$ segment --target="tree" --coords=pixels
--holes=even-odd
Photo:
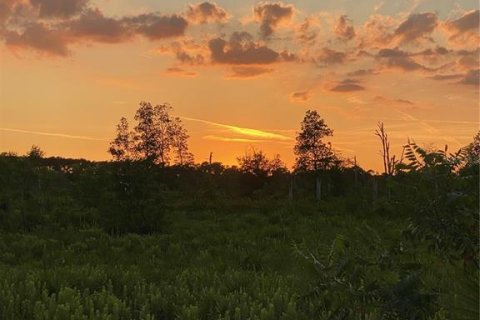
[[[466,148],[467,155],[469,164],[473,164],[476,165],[480,164],[480,130],[475,136],[473,142],[469,144]]]
[[[335,162],[336,158],[334,154],[330,143],[326,143],[321,139],[333,135],[333,131],[327,126],[325,122],[315,110],[308,110],[301,124],[301,130],[297,135],[296,140],[296,144],[294,148],[294,152],[297,157],[295,166],[297,170],[308,171],[316,171],[322,169],[329,169]]]
[[[388,139],[388,136],[385,130],[383,122],[379,122],[377,125],[378,127],[375,131],[375,135],[379,137],[381,141],[382,145],[382,153],[381,153],[383,160],[384,169],[384,173],[387,175],[393,175],[395,168],[396,164],[399,162],[395,160],[395,155],[391,157],[390,156],[390,143]]]
[[[138,123],[134,130],[135,152],[142,158],[148,161],[164,165],[169,163],[169,153],[171,146],[171,142],[172,138],[171,134],[169,110],[171,110],[171,106],[167,104],[153,106],[148,102],[140,102],[140,106],[136,113],[134,118]]]
[[[109,151],[116,161],[129,159],[146,160],[149,162],[162,165],[169,165],[173,152],[176,164],[189,164],[193,163],[193,156],[188,150],[188,140],[189,136],[181,121],[178,117],[173,118],[170,114],[172,107],[168,104],[164,104],[152,106],[150,102],[140,102],[140,106],[136,112],[134,118],[137,123],[133,131],[129,131],[128,123],[126,119],[122,118],[117,126],[117,136],[110,144]]]
[[[186,130],[183,126],[179,117],[175,117],[171,123],[170,133],[172,137],[172,146],[174,150],[175,158],[175,162],[180,165],[186,165],[193,164],[194,160],[193,154],[188,151],[188,140],[189,136]]]
[[[117,135],[115,139],[110,143],[110,148],[108,150],[116,161],[129,160],[132,156],[132,141],[131,134],[129,131],[129,127],[127,119],[124,117],[122,117],[119,124],[117,126]]]
[[[266,154],[261,151],[257,151],[253,148],[251,153],[247,153],[242,157],[238,157],[237,159],[241,171],[252,174],[258,177],[263,177],[270,176],[277,172],[286,170],[284,163],[281,160],[279,155],[277,155],[271,160],[267,158]]]
[[[40,147],[36,145],[32,145],[30,150],[27,153],[27,157],[31,158],[32,159],[40,159],[44,157],[45,155],[44,151],[40,149]]]

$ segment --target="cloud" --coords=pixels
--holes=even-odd
[[[290,96],[290,100],[293,102],[305,102],[311,99],[311,93],[308,91],[300,91],[298,92],[293,92]]]
[[[39,17],[44,18],[66,18],[71,17],[80,13],[85,9],[88,2],[88,0],[30,0],[31,5],[39,10]]]
[[[187,117],[180,117],[185,120],[198,122],[213,126],[219,128],[225,129],[229,132],[259,139],[264,139],[284,141],[288,141],[292,140],[292,138],[284,135],[267,131],[248,128],[230,125],[213,122],[205,120]]]
[[[352,77],[361,77],[369,75],[376,74],[376,71],[373,69],[358,69],[360,70],[353,71],[348,73],[347,76]]]
[[[403,22],[402,22],[394,32],[393,36],[398,39],[400,43],[408,43],[425,37],[431,34],[436,28],[438,19],[436,13],[426,13],[412,14]]]
[[[194,41],[190,39],[180,39],[172,42],[168,44],[162,45],[152,51],[158,54],[172,54],[177,60],[180,64],[191,65],[202,65],[206,63],[206,55],[208,54],[208,50],[204,44],[198,44]]]
[[[319,21],[316,19],[309,17],[311,18],[305,18],[304,21],[297,26],[296,29],[297,38],[301,43],[310,45],[314,43],[318,36],[318,31]]]
[[[170,75],[186,77],[196,77],[198,74],[196,72],[190,71],[185,70],[179,67],[170,67],[166,69],[166,73]]]
[[[375,48],[382,47],[386,45],[391,42],[394,29],[397,24],[397,20],[390,16],[386,16],[375,14],[370,16],[364,24],[359,28],[357,28],[357,37],[359,40],[359,48]]]
[[[398,98],[400,99],[396,99],[393,101],[400,103],[410,105],[414,105],[415,103],[409,100],[403,99],[402,99]]]
[[[32,5],[20,0],[7,0],[0,5],[0,9],[5,9],[8,15],[0,14],[3,24],[0,28],[0,36],[8,47],[15,49],[32,49],[42,54],[65,57],[70,54],[69,45],[81,42],[117,43],[128,41],[139,35],[144,36],[151,40],[155,40],[183,36],[189,23],[183,17],[176,15],[161,15],[153,13],[116,18],[107,17],[97,8],[88,8],[88,1],[72,0],[32,0]],[[188,58],[179,56],[179,60]],[[45,21],[44,16],[50,19]]]
[[[407,52],[400,50],[397,48],[392,49],[386,48],[385,49],[381,49],[377,54],[377,57],[384,58],[391,58],[406,57],[410,55]]]
[[[348,79],[346,79],[339,82],[327,86],[328,91],[339,92],[346,92],[361,91],[366,90],[364,89],[366,88],[361,85],[360,85],[358,80]]]
[[[322,52],[321,53],[318,57],[318,61],[319,61],[326,64],[335,64],[344,63],[346,60],[347,56],[345,52],[337,51],[327,48],[323,48]]]
[[[437,75],[436,75],[429,77],[431,79],[441,81],[450,80],[459,79],[465,76],[461,74],[439,74]]]
[[[455,20],[446,22],[445,27],[450,34],[449,40],[456,42],[461,41],[466,41],[473,40],[478,46],[479,33],[479,29],[478,31],[480,20],[480,11],[477,9],[466,13],[461,17]]]
[[[229,14],[222,8],[215,3],[207,2],[202,2],[202,3],[191,5],[189,5],[186,15],[189,22],[202,24],[211,23],[226,23],[229,18]]]
[[[83,40],[108,43],[116,43],[124,41],[133,36],[133,33],[128,26],[125,21],[119,20],[113,18],[105,17],[102,12],[97,9],[93,9],[85,12],[78,18],[65,23],[65,26],[71,40]]]
[[[294,13],[294,7],[291,5],[285,5],[280,2],[276,3],[261,3],[257,5],[254,9],[254,14],[256,19],[260,24],[260,35],[264,38],[271,36],[276,28],[283,23],[288,24],[292,20]]]
[[[477,70],[471,70],[460,80],[459,84],[472,85],[478,87],[480,83],[480,69],[475,69]]]
[[[6,45],[13,48],[28,49],[34,49],[41,53],[54,56],[68,56],[69,54],[65,35],[61,31],[49,29],[44,23],[31,23],[25,27],[22,33],[19,33],[15,31],[7,31],[4,35]]]
[[[334,34],[339,38],[345,40],[350,40],[354,38],[356,34],[353,26],[350,21],[346,15],[341,15],[338,20],[336,25],[334,29]]]
[[[12,132],[29,134],[46,136],[50,136],[63,138],[74,139],[84,140],[99,141],[108,141],[108,139],[97,138],[93,137],[84,136],[72,135],[60,133],[43,132],[27,130],[10,128],[0,128],[0,131],[5,131]]]
[[[417,71],[422,70],[424,71],[431,70],[416,62],[412,59],[408,57],[391,57],[384,60],[383,61],[383,67],[389,69],[395,69],[405,71]]]
[[[227,137],[212,135],[206,135],[208,136],[204,136],[203,139],[208,140],[218,141],[227,142],[233,142],[250,143],[254,143],[265,142],[265,140],[252,139],[244,138]]]
[[[161,15],[153,13],[148,13],[124,19],[130,25],[134,28],[137,33],[143,35],[151,40],[156,40],[174,37],[183,36],[188,25],[188,21],[184,18],[178,15]]]
[[[230,78],[252,78],[257,77],[264,74],[270,73],[275,69],[253,66],[235,66],[231,68],[231,72],[229,73],[227,77]]]
[[[412,54],[405,51],[400,50],[397,48],[391,49],[385,48],[387,49],[382,49],[377,53],[376,58],[380,61],[382,69],[394,69],[404,71],[417,71],[421,70],[426,71],[433,71],[433,69],[428,68],[418,63],[410,57],[417,54]]]
[[[252,36],[246,32],[234,32],[228,41],[221,38],[216,38],[209,41],[209,47],[211,55],[211,59],[213,63],[228,64],[270,64],[278,61],[280,56],[279,53],[261,44],[254,42]]]

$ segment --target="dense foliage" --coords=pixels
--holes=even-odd
[[[407,159],[394,175],[375,176],[357,167],[337,166],[330,169],[292,174],[284,169],[263,171],[263,164],[272,162],[259,153],[244,157],[239,168],[207,163],[194,166],[158,166],[149,161],[94,162],[45,157],[38,147],[24,157],[7,154],[0,155],[0,314],[2,319],[473,319],[478,316],[478,164],[467,161],[467,154],[449,154],[445,151],[426,151],[411,143],[406,152]],[[323,201],[315,201],[315,182],[319,175],[322,179]]]

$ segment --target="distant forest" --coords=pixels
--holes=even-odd
[[[387,130],[381,122],[375,131],[385,171],[379,175],[359,167],[354,159],[342,159],[326,139],[334,133],[317,112],[309,109],[301,122],[294,147],[295,165],[290,171],[278,156],[270,158],[261,150],[254,150],[238,157],[238,166],[227,166],[213,160],[196,164],[188,146],[188,133],[179,118],[172,116],[172,106],[142,102],[135,115],[135,124],[131,129],[125,117],[121,119],[108,149],[113,160],[100,162],[46,156],[39,146],[32,146],[25,156],[7,152],[0,155],[0,277],[0,317],[6,319],[412,319],[478,319],[480,132],[471,143],[458,151],[426,149],[408,140],[400,157],[391,154]]]

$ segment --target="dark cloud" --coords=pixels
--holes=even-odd
[[[374,74],[376,74],[376,71],[373,69],[361,69],[351,72],[348,73],[347,76],[352,77],[360,77],[369,75]]]
[[[65,24],[71,38],[78,40],[84,40],[108,43],[114,43],[121,42],[131,37],[133,33],[130,29],[125,21],[119,20],[112,18],[106,17],[97,9],[93,10],[89,10],[84,13],[78,18],[70,21]]]
[[[440,74],[438,75],[437,75],[429,77],[431,79],[440,81],[451,80],[459,79],[465,76],[461,74]]]
[[[188,71],[178,67],[171,67],[166,69],[166,73],[172,75],[186,77],[194,77],[198,75],[197,73],[192,71]]]
[[[213,63],[232,64],[269,64],[278,61],[280,56],[277,52],[263,45],[257,43],[253,41],[253,37],[249,34],[245,32],[240,32],[242,33],[234,32],[228,41],[221,38],[216,38],[209,41],[209,47],[211,55],[211,59]]]
[[[156,40],[180,36],[183,36],[188,25],[187,19],[177,15],[162,15],[151,13],[123,19],[133,27],[136,32],[152,40]]]
[[[284,61],[290,62],[298,60],[298,59],[297,55],[286,50],[285,50],[281,52],[280,53],[280,58]]]
[[[235,66],[231,68],[231,71],[228,75],[229,78],[251,78],[259,76],[267,73],[271,73],[273,70],[272,68],[268,68],[253,66]]]
[[[440,56],[449,54],[451,51],[444,47],[437,47],[434,49],[429,48],[417,53],[416,53],[412,55],[429,56]]]
[[[88,0],[30,0],[30,2],[33,6],[39,10],[39,16],[42,18],[66,18],[71,17],[80,13],[85,9],[88,2]]]
[[[386,48],[385,49],[381,49],[377,54],[377,57],[381,58],[402,57],[406,57],[410,55],[407,52],[400,50],[397,48],[392,49]]]
[[[330,87],[329,91],[338,92],[346,92],[361,91],[366,90],[364,89],[366,88],[359,84],[359,81],[351,79],[346,79],[344,80],[339,82]]]
[[[396,102],[409,105],[413,105],[416,104],[412,102],[412,101],[404,99],[402,99],[398,98],[400,99],[395,99],[395,103]]]
[[[299,41],[306,44],[310,44],[314,43],[318,35],[318,32],[312,28],[312,19],[308,18],[305,18],[304,22],[301,23],[297,28],[297,37]]]
[[[350,40],[354,38],[355,36],[355,30],[351,22],[346,15],[341,15],[343,16],[340,16],[335,27],[334,32],[337,37],[344,40]]]
[[[460,80],[459,84],[472,85],[478,87],[480,83],[480,69],[475,69],[477,70],[471,70]]]
[[[395,69],[399,69],[405,71],[407,71],[428,70],[429,69],[416,62],[412,59],[408,57],[405,57],[402,56],[398,57],[393,57],[387,58],[383,60],[383,65],[388,68]]]
[[[184,64],[195,65],[201,65],[205,63],[205,58],[200,54],[191,54],[186,51],[182,50],[180,50],[175,53],[177,60]]]
[[[458,19],[446,23],[446,27],[452,34],[450,38],[451,40],[455,40],[465,35],[469,36],[473,35],[478,37],[478,30],[480,22],[480,15],[479,10],[474,10],[467,13]]]
[[[309,91],[301,91],[297,92],[293,92],[290,96],[290,100],[294,102],[304,102],[308,101],[311,97],[311,95]]]
[[[190,5],[186,14],[189,21],[193,23],[199,23],[203,24],[208,23],[224,23],[228,21],[229,17],[228,13],[222,8],[215,3],[207,2],[203,2],[198,4]]]
[[[438,19],[436,13],[422,13],[418,14],[412,14],[403,22],[399,26],[394,32],[394,36],[402,43],[410,42],[418,39],[423,38],[429,35],[433,32],[437,25],[437,21]]]
[[[396,69],[404,71],[430,70],[430,69],[418,63],[410,57],[418,54],[413,53],[413,54],[396,48],[392,49],[386,48],[378,51],[376,57],[380,62],[383,67],[389,69]]]
[[[13,31],[9,31],[4,35],[6,45],[14,48],[33,49],[46,54],[56,56],[67,56],[69,53],[66,43],[67,43],[64,34],[57,30],[52,30],[42,23],[31,23],[20,33]]]
[[[326,64],[335,64],[344,63],[346,60],[347,56],[345,52],[337,51],[327,48],[323,48],[322,52],[321,53],[318,58],[318,62],[319,61]]]
[[[294,9],[292,5],[285,5],[279,2],[280,3],[261,3],[254,8],[254,13],[256,18],[260,23],[260,33],[263,38],[268,37],[272,35],[276,27],[283,23],[288,23],[292,18],[294,14]]]

